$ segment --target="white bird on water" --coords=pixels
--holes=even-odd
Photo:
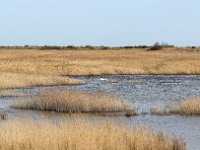
[[[98,79],[101,81],[107,81],[107,79],[103,78]]]

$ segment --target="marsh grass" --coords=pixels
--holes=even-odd
[[[24,100],[18,102],[12,106],[13,108],[22,109],[31,109],[35,110],[54,111],[59,112],[78,113],[123,113],[127,115],[135,115],[136,113],[134,106],[128,104],[116,97],[112,96],[107,93],[101,92],[92,93],[84,92],[69,90],[61,90],[59,91],[49,91],[28,97],[27,98],[26,96]]]
[[[4,98],[15,97],[21,97],[26,96],[26,94],[14,91],[13,89],[3,89],[5,90],[0,90],[0,98]]]
[[[38,150],[62,150],[66,149],[71,150],[115,150],[158,150],[185,150],[186,148],[184,141],[180,139],[172,139],[167,137],[160,133],[157,133],[153,131],[138,127],[134,125],[130,126],[109,121],[110,122],[100,123],[84,121],[72,121],[70,122],[62,120],[59,124],[52,122],[43,120],[36,122],[32,120],[15,120],[11,121],[6,121],[1,123],[0,134],[0,149],[5,150],[25,150],[29,149]]]
[[[45,50],[45,51],[37,49],[37,48],[29,50],[23,49],[12,49],[8,50],[5,48],[0,50],[0,67],[2,73],[12,73],[19,74],[24,74],[35,75],[33,74],[50,76],[53,75],[57,76],[62,75],[69,75],[73,76],[80,75],[85,75],[126,74],[200,74],[200,53],[191,51],[185,49],[177,48],[163,48],[163,50],[157,51],[148,51],[141,48],[136,48],[130,49],[122,48],[117,50],[113,49],[108,50],[104,50],[97,48],[95,50],[91,50],[86,48],[83,50]]]
[[[182,115],[191,116],[195,115],[199,116],[200,114],[200,98],[194,98],[196,99],[191,99],[180,102],[179,106],[177,107],[172,107],[172,110],[171,108],[170,113]]]
[[[167,106],[164,110],[156,109],[152,109],[150,112],[150,114],[154,115],[158,115],[162,116],[167,115],[175,115],[192,116],[199,116],[200,114],[200,98],[193,98],[195,99],[184,100],[175,105],[176,104],[170,105],[172,106]]]
[[[83,84],[84,82],[79,80],[73,79],[67,77],[57,76],[37,75],[31,74],[25,74],[7,73],[1,73],[0,76],[0,88],[3,89],[19,88],[23,88],[35,86],[43,86],[60,85],[74,85]]]

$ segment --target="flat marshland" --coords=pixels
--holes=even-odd
[[[191,51],[184,48],[165,48],[155,51],[143,48],[100,49],[91,50],[86,48],[82,49],[45,49],[33,48],[29,49],[9,48],[0,48],[0,95],[2,106],[0,137],[0,149],[39,149],[43,150],[50,149],[99,149],[103,150],[110,149],[155,150],[185,150],[186,146],[184,141],[178,138],[173,138],[163,135],[162,133],[150,130],[130,124],[128,121],[134,121],[144,116],[138,114],[137,108],[145,102],[155,104],[153,100],[158,92],[164,95],[162,91],[175,90],[181,85],[177,81],[177,88],[172,82],[181,80],[182,83],[182,77],[171,79],[159,76],[158,78],[140,77],[151,74],[156,75],[160,74],[175,75],[183,75],[200,74],[200,51]],[[184,113],[195,114],[199,111],[199,102],[195,101],[182,102],[178,111],[182,114]],[[68,121],[61,119],[59,124],[55,123],[60,118],[61,114],[67,117],[75,116],[77,112],[80,120],[85,115],[93,118],[89,121]],[[120,74],[133,75],[143,74],[141,76],[135,77],[127,77],[111,76],[104,80],[99,80],[101,77],[90,80],[82,81],[89,76],[98,75],[122,75]],[[44,113],[49,114],[53,111],[56,115],[56,121],[51,121],[51,117],[46,120],[35,118],[39,113]],[[25,117],[20,121],[11,113],[26,113],[28,117],[30,113],[34,119],[29,119]],[[111,121],[107,122],[103,118],[109,117],[113,119],[122,119],[122,125]],[[96,123],[95,116],[103,119],[103,123]],[[111,116],[90,115],[93,114],[109,114],[110,112]],[[120,99],[117,94],[124,96],[129,100]],[[53,85],[59,85],[62,87],[48,87]],[[193,80],[189,80],[186,84],[190,85]],[[65,87],[69,85],[79,85],[81,86]],[[87,76],[76,79],[75,76]],[[141,97],[135,101],[135,95]],[[95,91],[101,91],[101,88],[108,93]],[[157,93],[151,94],[151,92],[154,89]],[[119,115],[116,118],[113,114]],[[9,99],[5,97],[15,97]],[[93,92],[84,92],[85,90]],[[18,88],[22,88],[21,92]],[[132,116],[134,118],[126,118]],[[92,81],[92,83],[87,82]]]
[[[123,101],[116,97],[112,96],[107,93],[100,92],[98,93],[92,93],[76,91],[68,90],[61,90],[59,91],[49,91],[35,95],[33,95],[28,97],[24,97],[24,100],[19,101],[11,107],[14,107],[12,108],[25,109],[39,110],[48,111],[64,112],[73,113],[114,113],[118,113],[130,115],[135,115],[136,113],[135,108],[127,103],[127,104]]]
[[[97,49],[95,50],[84,49],[70,50],[51,50],[29,49],[16,49],[13,48],[9,49],[0,49],[0,66],[1,70],[0,79],[0,88],[18,88],[34,86],[39,86],[58,85],[60,84],[65,85],[82,84],[83,82],[68,78],[63,76],[93,75],[101,75],[132,74],[200,74],[200,55],[199,51],[190,51],[183,48],[166,48],[162,50],[158,51],[149,51],[145,49],[135,48],[130,49],[106,50]]]
[[[0,134],[0,149],[13,150],[13,149],[18,150],[36,149],[45,150],[61,150],[65,149],[76,150],[95,150],[93,149],[102,150],[108,150],[112,149],[123,150],[162,150],[186,150],[185,143],[180,139],[171,139],[161,134],[142,128],[138,127],[134,125],[130,127],[126,125],[116,123],[111,121],[109,122],[100,123],[84,121],[70,121],[70,122],[63,120],[58,124],[53,121],[49,121],[41,120],[37,122],[32,120],[14,120],[10,121],[6,121],[1,123]]]

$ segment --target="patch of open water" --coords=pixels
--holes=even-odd
[[[78,78],[87,81],[87,84],[82,86],[72,87],[70,88],[86,91],[105,91],[117,95],[121,96],[130,101],[135,103],[137,107],[139,112],[144,112],[148,111],[152,108],[164,108],[169,105],[176,104],[182,100],[195,97],[200,95],[200,76],[196,75],[127,75],[123,76],[105,76],[83,77]],[[172,115],[173,116],[160,116],[144,115],[140,115],[136,117],[133,117],[129,120],[125,119],[125,121],[130,122],[134,122],[141,125],[152,128],[158,131],[161,131],[171,136],[181,137],[185,139],[189,150],[200,150],[200,117],[188,117]]]
[[[86,85],[74,86],[62,86],[44,87],[40,87],[25,89],[15,89],[14,92],[25,93],[36,93],[45,91],[51,89],[72,89],[77,90],[94,92],[99,91],[104,91],[124,98],[130,102],[135,104],[139,112],[148,112],[152,108],[164,108],[169,105],[176,104],[182,100],[198,96],[200,96],[200,76],[196,75],[118,75],[114,76],[90,76],[76,77],[86,81]],[[138,115],[140,116],[128,118],[122,116],[114,117],[112,118],[131,123],[135,123],[139,124],[143,126],[150,127],[158,131],[161,131],[167,134],[172,136],[181,137],[185,139],[189,150],[200,150],[200,117],[188,117],[172,115],[168,116]],[[7,108],[11,102],[6,102],[5,97],[2,102],[0,102],[1,109],[3,109],[13,113],[13,114],[17,111]],[[26,115],[33,115],[35,114],[31,111]],[[24,113],[22,110],[20,113]]]

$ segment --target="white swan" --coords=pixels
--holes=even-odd
[[[103,78],[98,79],[101,81],[107,81],[107,79]]]

